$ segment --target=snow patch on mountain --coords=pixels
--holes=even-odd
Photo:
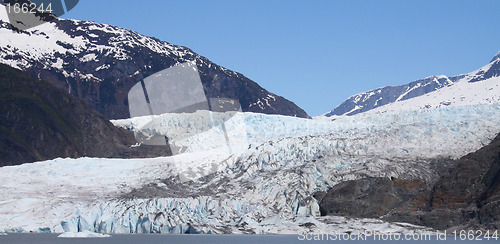
[[[212,66],[208,61],[185,47],[178,46],[150,37],[143,36],[133,31],[95,22],[66,19],[60,19],[37,26],[24,31],[14,32],[9,26],[7,13],[5,8],[0,8],[0,33],[3,37],[0,41],[0,62],[22,70],[30,68],[35,63],[40,63],[44,65],[43,69],[49,69],[56,68],[63,72],[64,66],[60,58],[69,54],[79,58],[80,62],[100,61],[95,57],[103,55],[111,59],[122,60],[133,59],[127,48],[141,47],[149,49],[149,51],[171,57],[179,62],[183,62],[195,59],[200,66]],[[240,76],[235,72],[219,67],[225,73],[230,76]],[[60,25],[75,25],[76,29],[64,30]],[[76,72],[64,72],[66,77],[75,77]],[[106,35],[111,35],[104,43],[102,37]],[[107,66],[96,67],[96,71],[107,68]],[[82,74],[83,79],[90,74]],[[98,76],[94,80],[103,78]],[[18,57],[12,60],[13,56]]]
[[[288,100],[267,91],[254,82],[240,74],[217,65],[186,47],[174,45],[154,38],[141,35],[133,31],[109,25],[92,22],[67,19],[57,19],[23,31],[14,31],[9,23],[5,8],[0,8],[0,62],[24,71],[33,77],[46,80],[56,86],[68,88],[70,93],[84,100],[94,109],[102,113],[109,118],[129,118],[127,94],[130,88],[150,75],[178,64],[190,61],[196,63],[207,97],[212,98],[227,98],[238,99],[241,103],[243,111],[260,112],[270,114],[281,114],[302,117],[309,117],[304,111]]]
[[[25,31],[17,32],[12,31],[8,26],[8,16],[5,8],[0,8],[0,33],[4,38],[0,41],[1,45],[0,60],[4,63],[16,68],[24,70],[31,67],[35,61],[45,65],[43,69],[57,68],[63,71],[63,65],[61,57],[67,53],[81,58],[78,61],[85,62],[96,61],[96,53],[107,54],[106,56],[120,60],[129,59],[133,58],[121,47],[125,46],[144,45],[152,51],[169,55],[173,53],[182,57],[189,49],[174,46],[156,39],[142,36],[133,31],[127,30],[104,24],[98,24],[93,22],[72,20],[63,20],[83,24],[79,26],[72,32],[85,32],[81,35],[76,35],[63,30],[58,26],[59,22],[48,22]],[[101,32],[116,34],[106,43],[96,43],[92,40],[99,36],[95,34]],[[67,77],[74,77],[76,74],[72,72],[66,73]],[[11,59],[12,56],[20,57],[15,59]],[[90,31],[97,31],[94,33],[87,33]],[[84,77],[89,74],[83,74]]]

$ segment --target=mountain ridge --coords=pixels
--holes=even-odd
[[[500,51],[495,55],[497,56],[494,56],[492,60],[491,59],[490,63],[496,60],[496,59],[500,59]]]
[[[131,87],[150,75],[179,63],[189,61],[196,62],[202,83],[207,97],[214,97],[238,99],[244,111],[272,114],[278,114],[308,118],[307,113],[292,102],[282,97],[267,91],[258,84],[239,73],[227,69],[212,62],[188,48],[171,44],[152,37],[143,36],[134,31],[96,22],[65,19],[55,19],[54,21],[23,31],[13,31],[12,26],[5,21],[0,21],[0,32],[4,37],[0,42],[0,62],[21,69],[36,78],[46,80],[59,87],[67,89],[69,93],[84,100],[94,109],[102,113],[109,119],[129,118],[127,94]],[[6,20],[6,14],[0,10],[0,19]]]
[[[423,108],[447,106],[452,105],[453,101],[431,101],[426,105],[424,101],[420,101],[419,106],[410,105],[409,101],[426,95],[430,96],[436,92],[448,87],[452,87],[460,83],[473,83],[481,81],[485,81],[500,76],[500,51],[488,64],[470,73],[453,76],[449,77],[444,75],[431,76],[405,84],[396,86],[388,86],[356,94],[350,97],[334,109],[322,116],[328,117],[335,116],[348,115],[348,116],[366,112],[371,110],[378,111],[385,111],[388,109],[399,109],[399,107],[412,108],[419,109]],[[494,96],[493,100],[500,101],[500,97]],[[478,101],[473,101],[483,103],[492,101]],[[396,105],[406,102],[405,106]],[[500,89],[494,87],[494,89],[500,93]],[[464,96],[471,97],[470,92]],[[482,95],[480,93],[472,95]]]

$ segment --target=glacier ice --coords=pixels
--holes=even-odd
[[[93,232],[85,230],[86,231],[78,232],[65,232],[59,235],[58,236],[58,237],[67,238],[98,238],[111,237],[110,235],[98,233]]]
[[[304,231],[361,231],[368,228],[389,232],[408,232],[422,230],[418,227],[369,219],[355,219],[331,216],[321,218],[317,201],[311,197],[314,192],[328,189],[339,182],[370,176],[393,176],[401,178],[420,178],[430,182],[436,179],[435,165],[438,158],[458,158],[487,144],[500,132],[500,103],[411,111],[362,114],[349,117],[336,117],[326,120],[310,120],[283,116],[248,113],[237,113],[225,122],[235,146],[233,153],[228,153],[220,128],[212,128],[189,138],[179,137],[176,143],[190,147],[185,153],[169,157],[146,159],[103,159],[97,158],[57,159],[34,163],[0,168],[0,200],[0,232],[23,231],[126,233],[296,233]],[[132,130],[142,129],[161,134],[169,133],[175,141],[175,133],[190,121],[189,113],[136,118],[112,121],[116,125]],[[181,180],[181,175],[189,175],[188,179]],[[141,127],[145,124],[152,127]]]

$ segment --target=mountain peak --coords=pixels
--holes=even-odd
[[[324,115],[328,117],[335,115],[353,115],[371,110],[382,106],[385,108],[376,110],[381,111],[385,109],[394,108],[399,109],[403,107],[410,108],[424,108],[448,106],[452,104],[457,105],[468,105],[480,103],[491,103],[500,101],[498,83],[500,80],[500,51],[494,57],[490,63],[475,71],[465,74],[448,77],[443,75],[431,76],[405,84],[397,86],[389,86],[365,92],[352,96],[327,114]],[[489,80],[488,81],[469,86],[466,84]],[[434,92],[432,97],[426,94]],[[404,100],[412,100],[410,103]],[[416,100],[420,105],[416,106]],[[449,88],[452,86],[456,88]]]
[[[496,54],[497,55],[493,57],[493,58],[490,62],[490,63],[498,59],[500,59],[500,51]]]
[[[210,98],[224,97],[239,100],[244,112],[252,112],[284,115],[308,118],[307,113],[291,101],[270,92],[246,77],[216,64],[185,47],[175,45],[153,38],[141,35],[133,31],[108,25],[87,21],[59,19],[29,29],[25,31],[13,32],[6,13],[0,9],[0,62],[24,71],[34,78],[45,80],[58,87],[63,87],[74,96],[85,100],[92,108],[102,113],[109,119],[129,118],[128,91],[146,77],[179,63],[189,61],[196,63],[206,96]]]

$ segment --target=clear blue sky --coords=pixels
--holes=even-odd
[[[472,71],[486,64],[500,49],[500,1],[494,0],[461,1],[457,0],[360,1],[308,0],[295,1],[231,0],[146,0],[142,1],[120,0],[82,0],[72,11],[61,17],[100,22],[134,30],[141,34],[155,37],[173,44],[185,46],[216,63],[245,75],[265,88],[294,102],[313,116],[328,112],[353,94],[389,85],[399,85],[432,75],[455,75]]]

